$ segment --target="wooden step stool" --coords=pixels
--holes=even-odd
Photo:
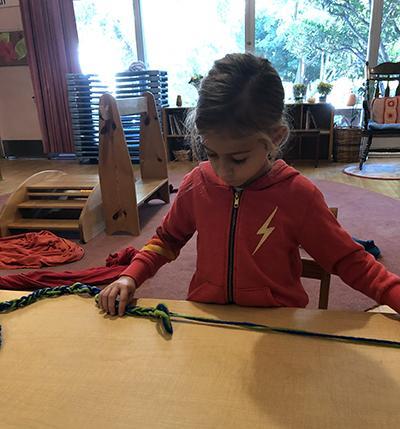
[[[56,170],[49,170],[34,174],[19,186],[15,192],[9,198],[0,215],[0,227],[1,237],[19,232],[46,230],[56,232],[76,233],[84,243],[88,241],[104,229],[105,225],[102,206],[100,186],[97,175],[69,175],[64,172]]]

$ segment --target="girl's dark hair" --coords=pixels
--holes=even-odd
[[[268,136],[273,128],[285,123],[283,119],[284,103],[284,91],[282,82],[277,72],[268,60],[249,54],[234,53],[216,61],[210,71],[203,79],[200,86],[197,106],[192,112],[188,122],[192,133],[192,141],[199,141],[199,136],[203,136],[209,133],[226,134],[235,138],[258,134]]]

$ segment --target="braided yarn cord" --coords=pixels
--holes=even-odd
[[[244,329],[256,330],[265,332],[286,334],[324,339],[329,340],[368,345],[381,346],[395,348],[400,348],[400,342],[380,339],[347,336],[314,332],[297,329],[282,328],[248,322],[236,321],[229,321],[210,318],[186,315],[169,311],[165,304],[160,303],[155,307],[146,307],[132,306],[126,308],[125,315],[137,317],[146,317],[160,321],[166,334],[171,335],[173,334],[172,320],[178,321],[181,319],[188,320],[199,323],[238,327]],[[61,286],[53,288],[44,288],[36,290],[30,294],[10,301],[0,302],[0,313],[7,313],[24,307],[42,299],[74,294],[81,295],[85,294],[94,297],[97,303],[101,289],[80,283],[76,283],[70,286]],[[1,327],[0,325],[0,346],[1,344]]]

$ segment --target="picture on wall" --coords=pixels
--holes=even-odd
[[[23,31],[13,31],[11,32],[0,32],[0,66],[12,66],[27,65],[27,51]]]

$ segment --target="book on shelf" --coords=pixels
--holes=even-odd
[[[168,119],[169,131],[171,135],[177,134],[176,133],[175,126],[173,118],[175,117],[171,114],[168,115]]]
[[[177,134],[182,135],[184,134],[184,125],[183,121],[175,116],[174,115],[175,127],[177,131]]]
[[[182,136],[185,134],[185,126],[183,121],[175,115],[173,114],[168,114],[169,130],[171,135]]]

